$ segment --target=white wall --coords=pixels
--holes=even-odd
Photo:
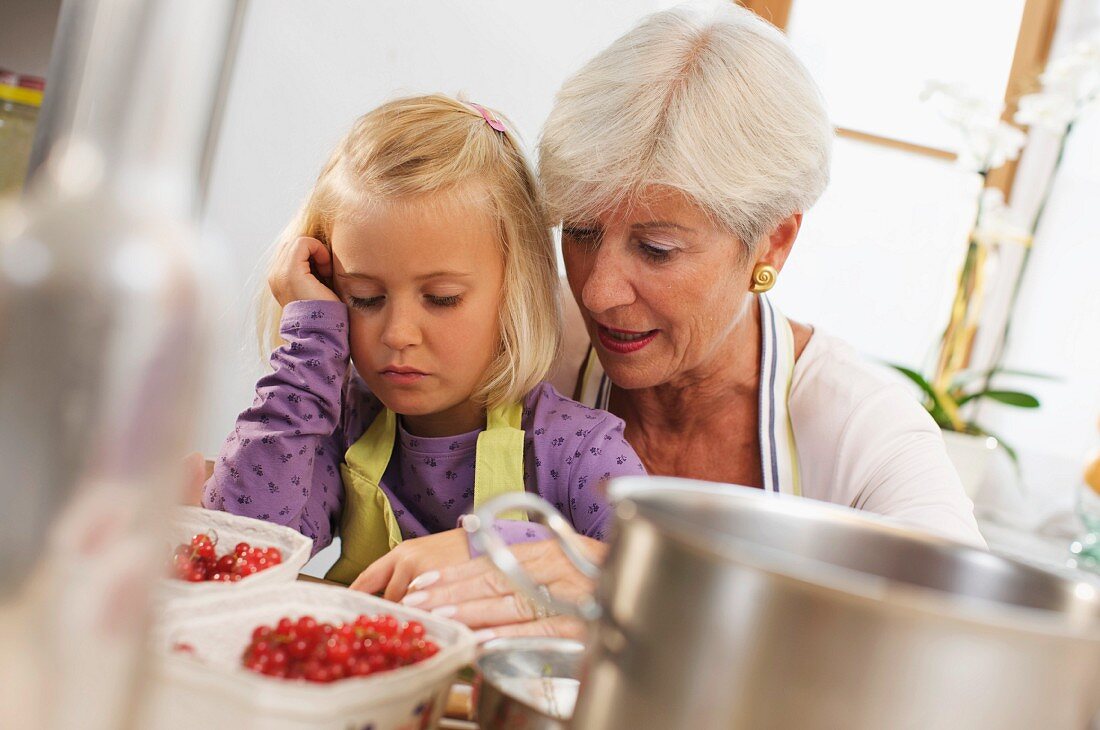
[[[210,192],[207,223],[222,233],[236,268],[213,361],[215,373],[199,448],[215,454],[237,412],[250,403],[253,383],[261,371],[247,310],[261,256],[298,204],[329,150],[355,117],[393,95],[432,91],[459,92],[508,112],[529,145],[533,143],[559,83],[574,69],[649,11],[672,3],[647,1],[533,3],[499,0],[465,3],[432,0],[363,2],[359,0],[260,0],[250,4]],[[926,361],[942,329],[974,209],[977,181],[942,162],[838,139],[833,182],[819,205],[806,216],[804,231],[774,295],[789,315],[845,338],[871,357],[920,365]],[[1038,242],[1016,326],[1008,364],[1062,376],[1063,381],[1035,387],[1045,404],[1039,413],[987,408],[989,425],[1033,457],[1030,480],[1056,480],[1068,490],[1083,453],[1098,441],[1094,425],[1100,411],[1100,230],[1093,213],[1100,191],[1097,175],[1100,125],[1095,115],[1078,129]],[[1067,7],[1096,6],[1098,0],[1066,0]],[[1062,12],[1067,24],[1077,28],[1080,13]],[[1050,476],[1051,456],[1060,463],[1059,477]]]

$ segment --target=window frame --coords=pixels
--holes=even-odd
[[[1048,60],[1063,0],[1026,0],[1004,94],[1005,109],[1001,119],[1012,124],[1018,98],[1032,90],[1039,74]],[[868,144],[881,146],[953,162],[958,156],[951,151],[922,145],[845,127],[836,127],[837,136]],[[741,5],[753,11],[785,32],[795,0],[735,0]],[[1010,200],[1019,161],[1014,160],[990,172],[985,186],[1001,188],[1006,200]]]

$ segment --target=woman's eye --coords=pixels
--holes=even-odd
[[[646,258],[654,262],[660,263],[669,260],[672,253],[673,249],[659,246],[643,241],[639,243],[639,249]]]
[[[433,306],[448,307],[453,307],[459,304],[461,300],[460,295],[440,296],[427,295],[427,299]]]
[[[348,300],[350,305],[354,308],[360,310],[368,310],[380,306],[384,299],[384,296],[361,297],[349,296]]]

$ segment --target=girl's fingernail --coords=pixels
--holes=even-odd
[[[450,618],[456,615],[457,611],[457,606],[451,605],[444,605],[446,606],[441,606],[431,609],[431,613],[436,616],[442,618]]]
[[[438,581],[440,577],[439,571],[433,570],[424,573],[416,577],[409,585],[409,590],[419,590],[431,585]]]
[[[473,639],[479,644],[490,640],[496,637],[496,632],[490,629],[484,629],[473,632]]]
[[[428,600],[429,594],[424,591],[418,591],[406,595],[400,602],[402,605],[414,607],[423,603]]]

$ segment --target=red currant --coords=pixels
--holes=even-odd
[[[217,535],[211,532],[194,535],[188,544],[177,545],[173,551],[170,566],[172,575],[178,579],[194,582],[206,581],[235,582],[246,576],[254,574],[268,567],[281,563],[281,552],[276,547],[254,548],[246,542],[238,543],[232,552],[219,557],[216,551]]]
[[[269,676],[318,682],[331,682],[347,677],[359,677],[415,663],[439,653],[438,646],[426,639],[423,625],[416,622],[404,623],[392,616],[360,616],[347,623],[318,623],[311,615],[293,619],[285,616],[273,626],[259,626],[253,630],[250,642],[242,654],[241,663],[247,668]]]

